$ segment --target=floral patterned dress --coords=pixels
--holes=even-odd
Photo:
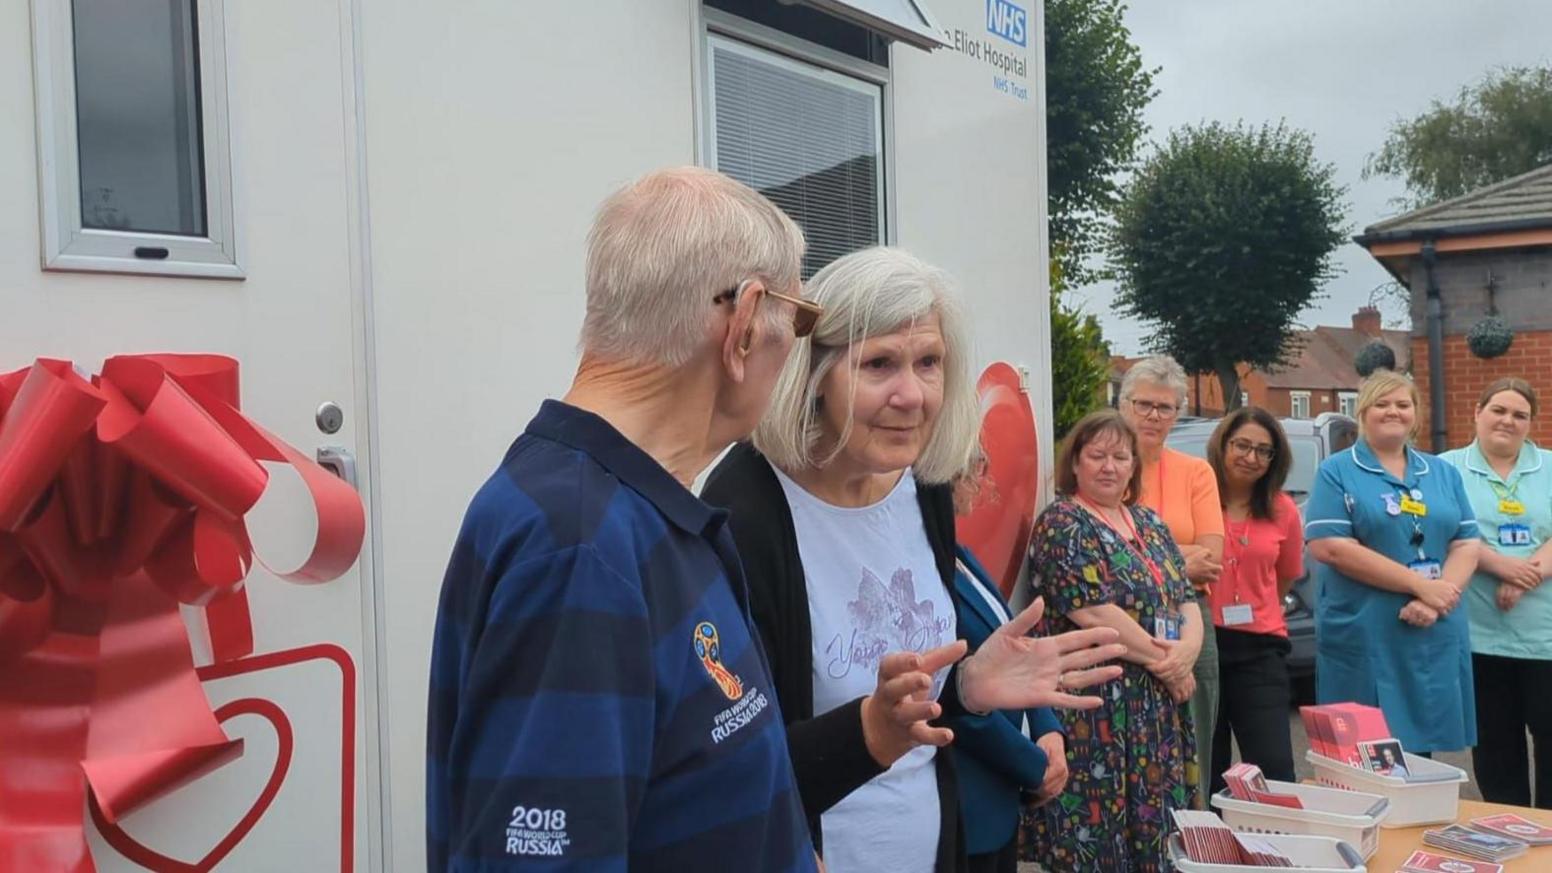
[[[1057,710],[1066,734],[1070,777],[1063,795],[1025,813],[1021,833],[1026,859],[1039,861],[1048,871],[1168,871],[1165,841],[1173,826],[1169,809],[1192,807],[1197,791],[1196,741],[1187,705],[1174,703],[1164,684],[1141,665],[1122,660],[1124,675],[1098,689],[1104,705],[1089,711]],[[1045,597],[1046,613],[1040,632],[1054,635],[1079,628],[1069,617],[1074,610],[1104,604],[1116,604],[1152,634],[1156,618],[1177,613],[1181,605],[1196,599],[1184,573],[1184,561],[1167,528],[1153,510],[1140,506],[1128,508],[1148,558],[1162,574],[1162,587],[1141,555],[1071,498],[1060,498],[1044,510],[1035,524],[1030,556],[1033,593]]]

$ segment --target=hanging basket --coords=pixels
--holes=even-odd
[[[1379,340],[1374,340],[1362,347],[1355,356],[1354,363],[1357,374],[1362,378],[1366,378],[1376,371],[1381,369],[1394,370],[1396,366],[1396,359],[1394,351],[1386,344]]]
[[[1472,354],[1483,359],[1491,359],[1505,354],[1511,347],[1514,335],[1509,325],[1497,316],[1488,316],[1475,323],[1468,332],[1466,339],[1468,347]]]

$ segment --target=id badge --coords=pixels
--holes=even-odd
[[[1498,511],[1502,514],[1508,516],[1518,516],[1524,514],[1525,510],[1524,504],[1517,500],[1505,498],[1500,500],[1498,507]]]
[[[1177,641],[1181,638],[1181,622],[1180,617],[1172,615],[1157,615],[1154,620],[1155,627],[1154,634],[1156,638],[1164,640]]]
[[[1412,561],[1408,565],[1409,569],[1428,580],[1437,580],[1442,578],[1442,566],[1439,561],[1430,559],[1420,559]]]
[[[1251,604],[1232,604],[1222,608],[1223,625],[1227,627],[1233,627],[1252,623],[1254,619],[1253,610]]]
[[[1403,495],[1400,500],[1399,508],[1402,513],[1424,518],[1427,514],[1427,509],[1426,504],[1419,500],[1415,500],[1409,496]]]
[[[1532,541],[1530,528],[1522,524],[1503,524],[1498,527],[1498,540],[1500,545],[1513,546],[1530,545]]]

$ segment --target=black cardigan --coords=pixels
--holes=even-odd
[[[813,713],[812,642],[806,583],[790,507],[770,463],[748,443],[735,446],[709,476],[701,495],[706,502],[730,511],[730,528],[749,584],[751,610],[767,655],[781,711],[787,726],[789,748],[803,805],[816,847],[821,843],[820,814],[883,771],[867,751],[861,724],[860,698],[817,717]],[[917,492],[926,534],[946,590],[954,590],[955,533],[951,490],[946,486],[918,485]],[[935,758],[941,818],[939,844],[935,869],[939,873],[967,870],[958,811],[958,793],[952,754],[940,753]],[[952,676],[940,700],[946,712],[959,709]]]

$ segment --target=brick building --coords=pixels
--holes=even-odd
[[[1542,396],[1544,406],[1552,406],[1552,164],[1482,189],[1373,225],[1355,239],[1410,291],[1412,320],[1410,339],[1413,367],[1424,401],[1423,446],[1436,449],[1461,445],[1472,439],[1474,404],[1480,392],[1495,378],[1512,375],[1528,379]],[[1465,334],[1481,319],[1494,312],[1514,330],[1514,338],[1507,354],[1486,361],[1468,350]],[[1430,363],[1430,308],[1437,302],[1441,397],[1434,396],[1434,368]],[[1544,407],[1532,429],[1532,438],[1544,446],[1552,446],[1552,410]],[[1442,407],[1437,427],[1434,407]]]
[[[1358,351],[1373,340],[1379,339],[1391,347],[1400,368],[1406,368],[1410,352],[1408,330],[1382,330],[1380,313],[1370,306],[1353,313],[1351,327],[1321,326],[1297,333],[1301,350],[1287,366],[1270,371],[1241,367],[1242,403],[1259,406],[1284,418],[1313,418],[1325,412],[1353,413],[1356,405],[1356,391],[1360,381],[1353,362]],[[1222,416],[1225,406],[1216,375],[1203,373],[1189,376],[1186,414],[1208,417]],[[1118,390],[1121,378],[1136,358],[1113,358],[1111,364],[1112,398]]]

